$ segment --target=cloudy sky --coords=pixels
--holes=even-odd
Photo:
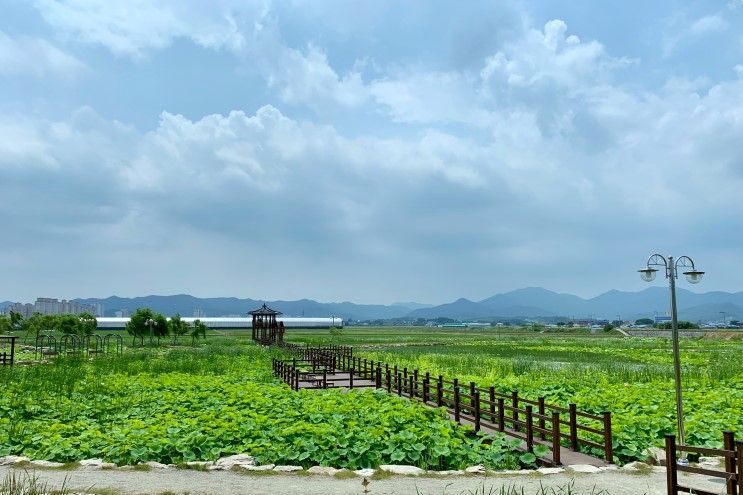
[[[0,248],[0,300],[186,293],[197,295],[369,302],[418,301],[438,304],[461,296],[477,299],[529,285],[590,296],[612,289],[645,289],[635,272],[652,252],[690,255],[708,274],[698,291],[743,289],[743,0],[624,2],[534,2],[264,1],[0,0],[0,207],[3,214]]]

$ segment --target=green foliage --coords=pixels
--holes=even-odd
[[[199,337],[206,340],[206,334],[209,327],[199,319],[195,319],[190,334],[192,338],[192,343],[195,344]]]
[[[654,320],[649,318],[640,318],[642,319],[638,319],[635,321],[635,325],[652,325],[654,324]]]
[[[10,319],[8,316],[4,315],[0,315],[0,334],[5,334],[9,333],[12,327],[11,324]]]
[[[82,337],[85,336],[92,335],[95,331],[97,327],[97,321],[95,316],[88,312],[84,312],[78,315],[78,325],[77,334]]]
[[[183,320],[177,312],[175,315],[171,317],[168,323],[170,331],[174,338],[174,343],[176,343],[178,337],[187,334],[189,331],[190,326],[189,323]]]
[[[126,326],[126,330],[128,334],[133,336],[136,341],[138,337],[143,344],[145,337],[151,336],[158,339],[163,336],[167,336],[169,329],[166,318],[162,315],[148,308],[140,308],[135,311]],[[151,320],[152,325],[148,324]]]
[[[516,468],[533,465],[532,458],[520,458],[514,447],[521,442],[504,436],[475,436],[448,419],[447,413],[376,390],[338,390],[293,392],[270,374],[270,359],[276,351],[230,341],[194,349],[171,349],[154,353],[130,351],[122,356],[106,356],[92,361],[59,359],[47,366],[0,370],[0,456],[13,454],[65,462],[98,456],[121,465],[150,461],[177,463],[195,460],[211,460],[237,453],[249,453],[262,463],[310,465],[316,464],[352,468],[375,467],[381,464],[411,464],[433,469],[457,469],[480,462],[492,468]]]

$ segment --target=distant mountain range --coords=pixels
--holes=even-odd
[[[668,288],[652,287],[639,292],[627,292],[612,290],[590,299],[584,299],[575,295],[558,293],[541,288],[526,288],[500,294],[478,301],[461,298],[449,303],[435,306],[412,302],[404,302],[387,305],[370,305],[347,302],[335,303],[323,303],[308,299],[292,301],[268,301],[230,297],[218,298],[198,298],[189,295],[153,296],[126,298],[114,296],[103,299],[93,298],[76,300],[90,304],[102,303],[106,316],[112,316],[118,311],[124,310],[130,312],[142,307],[149,307],[168,316],[177,313],[190,317],[197,311],[207,316],[243,315],[265,303],[288,316],[338,316],[345,319],[363,320],[384,319],[449,318],[463,320],[482,319],[487,320],[527,318],[554,318],[559,317],[581,319],[592,317],[614,319],[618,316],[626,320],[667,314],[669,305]],[[731,293],[718,291],[699,294],[683,289],[676,289],[680,318],[692,321],[721,320],[723,311],[727,319],[743,319],[743,292]],[[2,302],[0,308],[7,306],[11,302]]]
[[[459,319],[537,317],[600,318],[615,319],[619,316],[623,319],[633,319],[650,316],[656,314],[665,315],[669,311],[670,299],[668,288],[652,287],[639,292],[627,292],[612,290],[590,299],[584,299],[574,295],[557,293],[541,288],[527,288],[493,296],[477,302],[464,299],[459,299],[451,303],[412,311],[408,316],[424,318],[446,317]],[[721,312],[725,312],[727,320],[743,318],[743,292],[731,293],[717,291],[699,294],[683,289],[677,289],[677,301],[679,318],[693,321],[722,319]]]

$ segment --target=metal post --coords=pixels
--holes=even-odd
[[[681,382],[681,371],[677,314],[677,309],[675,285],[676,273],[675,262],[673,257],[669,255],[667,273],[669,280],[671,300],[672,324],[672,333],[674,360],[674,371],[676,395],[677,422],[678,432],[678,444],[682,446],[685,445],[685,435],[683,417],[683,406]],[[682,450],[680,464],[688,464],[686,452]]]

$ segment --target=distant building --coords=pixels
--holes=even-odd
[[[672,319],[670,316],[660,316],[656,315],[654,318],[654,323],[657,325],[667,323],[671,323]]]
[[[86,312],[90,313],[96,316],[101,316],[102,308],[101,304],[93,305],[84,304],[74,301],[60,300],[53,298],[37,298],[34,307],[34,311],[44,315],[80,314]]]
[[[5,308],[4,314],[8,315],[11,313],[17,313],[26,318],[32,316],[35,310],[35,306],[33,304],[13,303]]]

